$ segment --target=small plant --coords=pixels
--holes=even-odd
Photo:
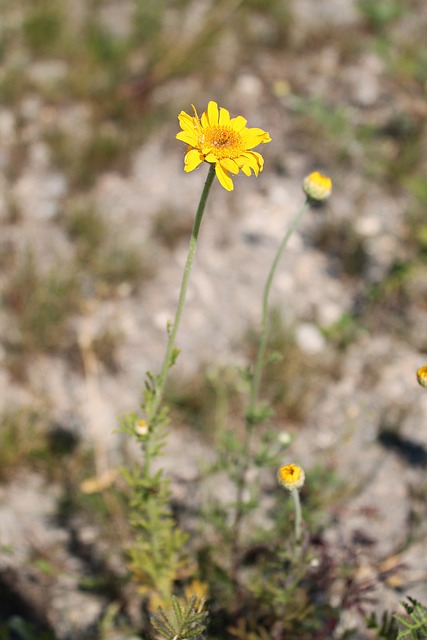
[[[204,600],[199,600],[195,594],[189,601],[182,602],[177,598],[172,596],[171,601],[172,607],[172,611],[166,613],[164,609],[160,608],[151,617],[151,624],[156,634],[156,638],[160,637],[164,640],[176,640],[199,639],[203,637],[207,626],[208,615],[204,608]],[[153,638],[150,634],[146,634],[147,638],[152,639]]]
[[[407,602],[402,603],[406,612],[406,616],[395,614],[395,617],[399,624],[399,633],[396,640],[424,640],[427,636],[427,608],[414,599],[409,597]]]
[[[371,629],[376,631],[378,640],[382,639],[385,640],[396,640],[398,632],[398,627],[395,618],[387,611],[383,613],[380,621],[378,621],[376,616],[373,614],[368,618],[367,623],[367,628]]]
[[[136,413],[122,420],[122,429],[137,440],[142,447],[143,459],[141,467],[123,471],[131,492],[131,522],[135,531],[135,539],[129,551],[131,572],[139,584],[140,592],[148,596],[149,608],[152,612],[156,602],[163,608],[172,601],[178,625],[172,623],[162,611],[157,618],[157,631],[171,639],[180,636],[182,622],[186,618],[173,596],[178,578],[186,581],[195,574],[185,554],[186,534],[177,527],[171,511],[169,483],[161,468],[154,472],[154,463],[161,453],[167,436],[168,410],[162,403],[167,375],[178,356],[175,340],[183,309],[188,281],[207,197],[215,176],[227,191],[233,190],[232,176],[241,170],[249,176],[252,170],[256,175],[263,169],[263,157],[250,149],[262,142],[269,142],[269,135],[260,129],[247,129],[245,119],[240,116],[231,120],[228,112],[211,101],[200,119],[195,108],[193,116],[181,112],[179,119],[183,131],[176,136],[188,145],[185,160],[185,170],[190,172],[205,160],[210,167],[194,223],[175,319],[168,327],[168,341],[161,371],[157,377],[148,372],[143,403],[141,407],[142,418]],[[274,444],[267,428],[260,438],[257,432],[271,420],[273,411],[269,403],[261,399],[261,383],[264,369],[279,356],[268,353],[270,326],[270,292],[278,265],[290,238],[305,211],[315,202],[322,202],[329,197],[332,187],[331,179],[315,171],[305,179],[303,184],[306,200],[281,241],[266,280],[262,301],[261,335],[253,367],[241,372],[245,399],[243,406],[243,429],[240,434],[225,426],[218,440],[218,460],[211,471],[225,472],[231,484],[231,501],[227,504],[212,500],[207,516],[216,533],[220,557],[208,559],[203,575],[208,575],[213,564],[221,577],[223,592],[238,610],[242,605],[245,591],[253,594],[261,604],[261,593],[256,594],[246,572],[243,558],[250,548],[265,539],[264,531],[250,539],[244,533],[251,518],[259,506],[258,479],[249,475],[277,465],[281,453],[290,441]],[[309,614],[304,598],[297,595],[310,565],[303,547],[302,514],[298,491],[304,482],[304,471],[296,464],[280,466],[278,481],[292,493],[294,508],[294,534],[288,546],[291,576],[286,586],[286,597],[300,621]],[[277,598],[271,602],[270,615],[281,617],[283,601]],[[291,615],[289,630],[296,629],[295,620]],[[283,590],[278,576],[276,593]]]
[[[407,615],[397,614],[392,615],[388,612],[384,612],[380,623],[374,615],[371,615],[367,622],[367,628],[376,630],[378,639],[391,640],[424,640],[427,636],[427,608],[413,598],[408,597],[406,602],[401,603]]]
[[[198,2],[187,0],[138,0],[61,3],[56,0],[3,0],[0,30],[0,130],[5,181],[0,207],[6,227],[1,242],[3,359],[16,391],[31,384],[40,356],[71,359],[90,376],[90,358],[103,382],[118,372],[117,346],[122,337],[110,320],[83,336],[81,311],[114,306],[119,315],[135,302],[129,298],[159,264],[158,243],[171,251],[191,239],[176,316],[166,327],[166,351],[157,375],[148,372],[139,409],[122,420],[122,429],[139,448],[137,462],[122,471],[128,486],[115,486],[116,468],[100,474],[95,453],[81,446],[76,431],[52,423],[43,405],[5,409],[0,417],[0,481],[6,483],[24,466],[47,475],[64,488],[56,517],[75,537],[77,513],[95,525],[108,552],[126,550],[127,566],[141,597],[134,610],[127,585],[96,557],[87,558],[97,573],[78,578],[79,589],[102,593],[110,601],[92,637],[117,636],[117,625],[134,635],[155,640],[198,640],[205,637],[245,640],[345,640],[353,635],[341,626],[350,607],[360,612],[373,584],[357,582],[361,575],[350,544],[344,549],[327,530],[331,504],[339,522],[351,487],[320,461],[304,473],[291,454],[293,437],[304,438],[303,424],[320,394],[342,376],[342,351],[357,342],[363,331],[398,329],[398,335],[415,344],[423,354],[427,345],[418,328],[418,313],[424,303],[427,258],[426,187],[424,160],[427,57],[419,0],[356,0],[361,20],[344,28],[289,29],[297,19],[283,0],[225,0]],[[121,226],[121,216],[112,221],[91,205],[89,192],[97,193],[102,172],[132,173],[128,154],[151,135],[156,148],[167,148],[155,132],[179,95],[196,84],[213,81],[224,90],[237,65],[252,72],[237,75],[236,100],[286,115],[293,111],[297,127],[283,126],[295,159],[277,161],[286,174],[308,152],[314,162],[331,154],[350,169],[348,200],[370,213],[376,200],[359,180],[366,176],[376,197],[384,184],[395,199],[390,211],[379,206],[380,225],[366,241],[346,220],[343,224],[318,210],[308,231],[318,250],[327,252],[328,266],[360,293],[352,310],[321,330],[328,347],[317,357],[302,350],[304,337],[270,308],[269,293],[288,238],[305,210],[330,194],[331,180],[315,171],[302,182],[307,200],[281,242],[264,290],[259,320],[244,339],[245,367],[215,368],[204,362],[196,376],[168,385],[170,370],[178,364],[177,333],[207,198],[213,184],[232,192],[237,174],[260,174],[265,162],[256,145],[270,141],[267,131],[247,128],[244,116],[232,117],[212,101],[200,117],[196,110],[179,114],[185,171],[209,169],[195,220],[174,203],[158,212],[148,248]],[[68,263],[66,250],[54,265],[48,255],[39,261],[31,251],[16,257],[16,242],[33,226],[13,200],[44,149],[48,148],[49,166],[63,174],[74,202],[90,202],[69,208],[62,220],[74,258]],[[169,430],[183,425],[195,427],[208,440],[209,451],[181,512],[182,484],[176,490],[161,465]],[[409,598],[402,613],[369,620],[368,626],[379,640],[427,639],[425,606]],[[0,640],[47,640],[54,636],[18,617],[8,618],[0,604]],[[403,455],[415,452],[404,439],[382,428],[378,439]],[[425,486],[411,487],[411,523],[422,521]],[[58,567],[36,553],[29,565],[53,580]],[[374,363],[363,369],[363,392],[386,370]],[[395,207],[405,206],[412,197],[400,235],[393,236]],[[427,366],[417,371],[418,384],[427,388]],[[209,596],[210,629],[203,599],[193,593]],[[377,256],[374,252],[380,235],[386,240]],[[274,486],[276,471],[286,493]],[[25,363],[34,361],[27,381]],[[317,53],[303,57],[304,45]],[[186,73],[185,83],[173,80]]]
[[[140,585],[140,590],[149,596],[149,604],[152,611],[155,602],[163,605],[171,600],[176,582],[181,575],[189,572],[189,565],[184,546],[188,536],[177,527],[171,511],[169,482],[161,470],[154,470],[154,463],[161,453],[165,440],[168,421],[168,409],[162,405],[168,372],[175,363],[179,352],[175,345],[176,337],[183,311],[190,274],[196,249],[199,232],[208,196],[215,177],[227,191],[234,190],[232,176],[242,170],[246,175],[257,174],[263,169],[264,160],[258,152],[252,151],[253,147],[270,141],[269,133],[257,128],[248,129],[244,117],[230,118],[229,112],[211,101],[200,119],[195,108],[193,117],[181,111],[179,119],[182,130],[176,137],[188,145],[184,163],[185,171],[192,171],[205,160],[210,166],[195,218],[174,322],[167,328],[168,337],[165,355],[160,373],[155,376],[149,372],[146,380],[144,398],[141,408],[143,419],[134,414],[122,420],[122,429],[137,440],[143,451],[142,466],[123,472],[131,491],[131,520],[137,536],[130,550],[131,568],[133,575]]]
[[[130,522],[135,534],[134,540],[128,552],[130,561],[129,567],[140,593],[146,597],[152,612],[158,606],[167,606],[173,593],[176,580],[180,577],[188,574],[189,561],[185,548],[188,537],[176,524],[171,507],[171,497],[169,481],[161,470],[152,470],[152,464],[160,456],[166,437],[167,414],[163,411],[154,424],[155,432],[150,434],[148,424],[145,420],[138,420],[135,415],[122,419],[122,430],[135,438],[140,444],[144,453],[143,467],[135,466],[131,470],[123,469],[123,475],[131,491],[130,504]]]
[[[307,198],[280,243],[265,283],[262,302],[261,334],[253,366],[242,372],[242,377],[246,387],[243,434],[239,436],[232,428],[225,429],[218,453],[218,470],[225,471],[233,488],[231,502],[222,508],[230,514],[231,524],[228,529],[218,518],[218,509],[216,509],[216,521],[220,523],[221,541],[219,545],[223,559],[228,548],[228,562],[223,569],[228,570],[234,588],[236,603],[240,603],[243,588],[251,588],[242,581],[242,556],[247,546],[255,545],[260,542],[264,535],[257,539],[242,536],[251,518],[260,506],[259,498],[258,479],[260,470],[277,466],[284,449],[290,444],[289,440],[282,443],[276,438],[275,447],[267,428],[264,438],[256,439],[259,430],[269,424],[274,414],[273,408],[269,402],[261,399],[261,384],[264,371],[268,365],[286,354],[268,353],[271,316],[269,303],[272,284],[278,266],[289,240],[311,202],[326,200],[331,193],[332,185],[330,178],[315,172],[305,179],[303,186]],[[301,536],[301,511],[298,492],[293,492],[295,511],[295,544],[299,544]],[[291,465],[299,473],[298,479],[303,481],[304,474],[298,465]],[[286,471],[289,465],[280,467]]]

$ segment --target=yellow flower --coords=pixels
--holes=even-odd
[[[303,190],[310,200],[320,202],[325,201],[331,195],[332,189],[332,182],[331,178],[316,171],[308,175],[303,182]]]
[[[427,366],[422,366],[424,367],[419,368],[417,372],[417,379],[419,384],[424,387],[427,387]]]
[[[279,468],[277,476],[279,484],[284,488],[290,491],[295,489],[299,489],[303,486],[305,479],[305,474],[302,468],[295,464],[290,463]]]
[[[193,170],[204,161],[215,165],[216,176],[221,184],[226,190],[231,191],[234,187],[230,174],[238,174],[240,169],[245,175],[250,176],[252,170],[256,176],[263,168],[264,160],[260,153],[251,150],[260,144],[271,141],[269,134],[260,128],[246,128],[247,121],[242,115],[231,119],[229,112],[224,108],[219,108],[216,102],[210,101],[207,109],[199,119],[196,109],[193,104],[194,117],[182,111],[178,117],[182,131],[177,134],[176,138],[188,144],[184,162],[186,173]]]

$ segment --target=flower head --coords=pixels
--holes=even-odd
[[[303,485],[305,480],[305,474],[303,470],[300,466],[291,463],[280,467],[278,471],[277,478],[280,485],[287,490],[292,491],[296,489],[300,489]]]
[[[424,387],[427,387],[427,366],[422,366],[424,367],[419,368],[417,372],[417,380],[420,385]]]
[[[308,175],[303,182],[303,190],[309,199],[316,202],[323,202],[330,197],[332,190],[332,182],[331,178],[316,171]]]
[[[149,429],[147,421],[145,419],[141,419],[136,422],[136,423],[134,427],[135,433],[138,436],[144,438],[148,435]]]
[[[182,111],[178,117],[182,131],[177,134],[176,138],[188,144],[184,162],[186,173],[193,170],[204,161],[215,165],[216,176],[223,187],[229,191],[234,190],[231,174],[237,174],[241,170],[245,175],[250,176],[252,170],[256,176],[262,171],[264,162],[263,157],[252,149],[262,143],[268,143],[271,139],[269,134],[260,128],[246,128],[247,120],[242,116],[231,118],[229,112],[224,108],[219,108],[216,102],[210,101],[206,110],[199,119],[196,109],[192,104],[194,113],[193,117]]]

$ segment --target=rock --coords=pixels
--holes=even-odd
[[[326,342],[323,336],[317,327],[317,326],[311,323],[302,323],[295,329],[295,336],[296,342],[300,349],[310,355],[314,355],[322,352],[326,346]]]

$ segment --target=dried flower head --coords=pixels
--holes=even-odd
[[[422,366],[424,367],[419,368],[417,372],[417,380],[420,385],[424,387],[427,387],[427,366]]]
[[[279,484],[284,488],[290,491],[297,489],[299,489],[303,486],[305,479],[305,474],[302,468],[295,464],[291,463],[280,467],[277,476]]]
[[[216,102],[210,101],[207,109],[199,119],[196,109],[193,104],[194,117],[182,111],[178,117],[182,131],[177,134],[176,138],[188,144],[184,162],[186,173],[193,170],[204,161],[215,165],[216,176],[223,187],[229,191],[234,190],[231,174],[237,174],[241,170],[245,175],[250,176],[252,170],[256,176],[263,168],[264,160],[260,153],[251,150],[262,143],[268,143],[271,139],[269,134],[260,128],[246,128],[247,120],[241,116],[231,118],[229,112],[224,108],[219,108]]]
[[[303,182],[303,190],[309,199],[318,202],[323,202],[330,197],[332,190],[332,182],[331,178],[316,171],[306,176]]]

